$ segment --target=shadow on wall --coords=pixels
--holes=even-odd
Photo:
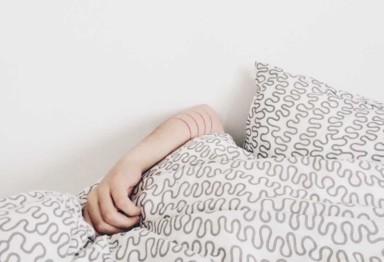
[[[222,111],[226,117],[222,119],[226,132],[231,135],[238,146],[242,147],[245,140],[245,133],[246,123],[248,116],[250,106],[256,89],[255,87],[254,72],[249,70],[249,67],[245,68],[246,67],[237,69],[234,80],[227,97],[223,98],[228,102],[226,103],[227,107]]]

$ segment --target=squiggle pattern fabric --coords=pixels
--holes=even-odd
[[[53,192],[34,191],[17,195],[0,200],[0,262],[17,261],[64,261],[73,256],[81,249],[88,240],[88,237],[94,236],[94,230],[82,219],[81,208],[77,198],[69,194]]]
[[[243,147],[261,158],[281,156],[315,156],[327,158],[352,159],[366,159],[380,161],[384,161],[384,104],[364,97],[337,90],[311,77],[303,75],[293,75],[280,68],[256,62],[256,91],[250,108],[246,126],[246,139]]]
[[[135,189],[133,199],[142,210],[140,226],[127,232],[108,236],[94,237],[92,230],[81,218],[81,205],[85,205],[87,195],[95,185],[84,189],[78,196],[79,204],[71,196],[42,193],[36,197],[30,194],[33,199],[59,199],[57,203],[51,200],[47,206],[34,204],[23,194],[0,202],[0,261],[5,261],[14,254],[15,259],[29,257],[18,261],[45,261],[49,258],[55,261],[67,260],[71,261],[360,261],[384,261],[384,163],[366,160],[342,160],[305,156],[282,158],[258,159],[252,154],[237,146],[228,134],[210,134],[193,139],[173,152],[143,175],[142,180]],[[33,208],[29,211],[34,219],[24,219],[13,214],[12,210],[30,210],[22,206],[37,206],[43,213],[36,213]],[[56,220],[64,226],[49,226],[49,221]],[[44,254],[37,243],[47,247]],[[69,239],[66,234],[75,234]]]

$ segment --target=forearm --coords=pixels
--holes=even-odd
[[[112,234],[120,232],[130,228],[139,222],[140,209],[132,201],[130,197],[135,187],[140,180],[142,173],[154,165],[171,152],[192,138],[205,134],[225,132],[221,123],[215,112],[208,105],[199,105],[174,115],[165,121],[154,130],[138,144],[134,147],[116,163],[108,173],[92,191],[88,195],[88,200],[83,210],[84,219],[95,228],[98,233],[103,234]]]
[[[217,115],[210,106],[203,104],[188,109],[182,112],[176,114],[166,120],[154,130],[138,144],[127,153],[120,161],[132,163],[140,167],[143,172],[158,162],[171,152],[192,138],[206,134],[215,133],[223,133],[224,131],[223,127]]]

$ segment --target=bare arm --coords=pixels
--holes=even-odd
[[[101,234],[111,234],[123,231],[133,226],[139,221],[140,209],[133,204],[129,198],[135,185],[140,181],[141,174],[158,162],[171,152],[192,138],[206,134],[215,133],[223,133],[224,129],[217,115],[211,107],[205,104],[203,104],[188,109],[174,115],[169,118],[161,124],[119,160],[93,191],[88,194],[88,201],[84,209],[84,217],[87,222],[93,225],[97,232]]]
[[[143,172],[152,166],[171,152],[192,138],[206,134],[213,133],[221,133],[225,131],[217,115],[210,106],[203,104],[188,109],[169,118],[160,125],[154,130],[143,140],[123,157],[123,161],[129,161],[133,164],[140,166],[142,171]]]

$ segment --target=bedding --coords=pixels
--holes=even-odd
[[[366,159],[384,162],[384,104],[364,97],[336,89],[310,76],[295,74],[291,74],[283,69],[267,64],[256,62],[256,89],[250,109],[246,125],[246,139],[243,146],[247,150],[254,153],[257,157],[264,158],[282,156],[314,156],[326,158],[351,159]]]
[[[76,196],[68,194],[40,191],[20,194],[0,201],[0,261],[303,261],[384,261],[384,164],[376,161],[354,159],[350,160],[330,159],[309,156],[283,157],[260,159],[236,145],[230,135],[217,133],[194,138],[170,154],[146,172],[133,192],[133,200],[142,210],[140,225],[127,232],[106,236],[96,236],[93,230],[81,217],[81,207],[86,203],[87,195],[96,184],[86,188]]]

